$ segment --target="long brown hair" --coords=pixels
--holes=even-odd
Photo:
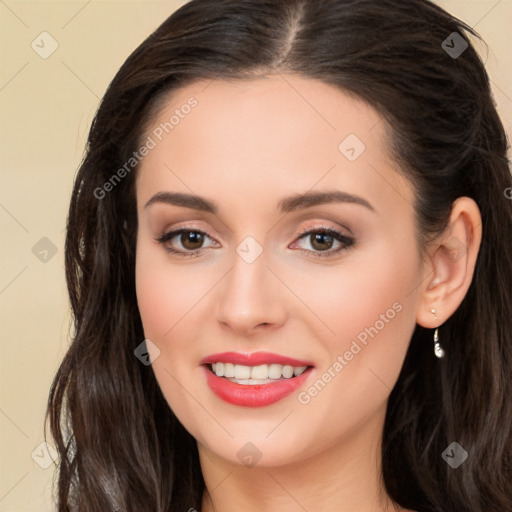
[[[198,79],[254,78],[271,72],[291,72],[330,83],[363,99],[379,111],[392,128],[390,148],[402,171],[414,185],[418,237],[423,246],[445,227],[453,201],[460,196],[473,197],[482,212],[483,236],[473,281],[460,307],[439,329],[448,356],[440,361],[433,356],[431,332],[417,325],[402,370],[389,398],[382,448],[382,476],[387,492],[399,505],[422,512],[502,512],[512,509],[512,377],[512,202],[505,196],[512,184],[504,129],[495,109],[486,71],[468,37],[474,30],[426,0],[193,0],[176,11],[131,54],[114,78],[102,100],[91,127],[84,159],[77,174],[70,205],[65,250],[66,276],[74,322],[73,339],[51,386],[46,416],[60,456],[57,499],[59,511],[102,512],[109,510],[160,512],[200,509],[204,487],[195,440],[182,426],[165,401],[152,370],[134,357],[134,349],[145,340],[135,294],[135,254],[137,222],[134,182],[136,167],[106,193],[97,193],[139,147],[144,125],[167,94]],[[455,470],[440,455],[453,440],[469,451],[468,459]],[[470,45],[459,55],[450,54],[444,42],[456,33]]]

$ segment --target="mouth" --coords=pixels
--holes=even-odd
[[[259,407],[273,404],[288,396],[305,382],[312,374],[314,366],[308,362],[260,352],[251,354],[227,353],[209,356],[201,361],[208,385],[215,395],[227,402],[234,405],[249,407]]]

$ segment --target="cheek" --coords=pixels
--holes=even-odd
[[[175,264],[171,265],[168,260],[167,255],[163,249],[141,244],[137,248],[136,271],[136,289],[139,312],[141,316],[145,334],[149,339],[162,340],[172,337],[172,331],[181,319],[184,319],[190,309],[204,296],[208,289],[204,279],[191,279],[190,272],[186,272],[183,267]]]
[[[359,261],[347,272],[335,273],[329,281],[328,299],[324,297],[321,302],[323,309],[319,309],[324,320],[335,333],[323,336],[323,344],[329,355],[324,358],[313,383],[298,399],[310,411],[311,416],[319,419],[315,427],[322,428],[334,437],[341,424],[349,429],[367,420],[373,413],[384,405],[399,375],[409,342],[415,327],[415,296],[413,291],[417,285],[419,260],[413,248],[379,250],[380,257],[363,262]],[[320,307],[320,302],[313,307]]]
[[[419,283],[419,259],[413,247],[401,247],[381,244],[373,251],[350,256],[337,267],[313,266],[307,271],[299,269],[292,270],[283,268],[281,273],[286,273],[285,282],[294,282],[294,291],[321,322],[314,321],[319,328],[314,330],[322,339],[331,354],[343,352],[350,349],[351,340],[357,339],[364,343],[372,339],[386,339],[387,346],[397,347],[407,345],[408,339],[408,332],[415,324],[414,306],[416,298],[413,292]]]
[[[141,246],[137,249],[136,272],[136,287],[138,306],[143,326],[145,337],[155,343],[160,351],[159,355],[152,363],[151,367],[169,407],[191,434],[199,440],[203,440],[203,434],[199,426],[208,420],[204,410],[190,397],[200,395],[197,387],[201,377],[197,363],[200,357],[198,349],[190,340],[198,339],[201,325],[200,310],[196,305],[210,288],[201,280],[191,280],[189,275],[176,265],[169,265],[164,251],[162,256],[159,249],[149,246]]]

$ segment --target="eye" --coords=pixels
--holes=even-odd
[[[166,251],[181,257],[198,257],[206,248],[202,246],[205,240],[210,238],[204,231],[191,228],[180,228],[162,234],[156,240],[163,245]],[[176,249],[172,242],[175,238],[181,245],[184,249]]]
[[[332,228],[324,226],[313,229],[307,229],[300,232],[295,235],[299,240],[297,241],[308,240],[312,249],[299,248],[299,250],[314,258],[323,258],[331,256],[354,245],[355,241],[354,238],[347,236]],[[213,240],[203,231],[189,227],[184,227],[178,229],[163,233],[156,240],[163,245],[166,251],[181,257],[199,257],[208,247],[203,246],[206,239]],[[333,244],[337,242],[339,244],[336,248],[332,248]],[[182,248],[175,248],[178,241]],[[218,243],[214,240],[214,245]]]
[[[300,241],[303,240],[309,241],[310,245],[313,249],[298,249],[315,258],[322,258],[329,257],[353,246],[355,242],[354,238],[347,236],[332,228],[324,226],[313,229],[307,229],[296,234]],[[339,245],[335,248],[331,248],[336,241]]]

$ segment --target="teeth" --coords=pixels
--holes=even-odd
[[[224,376],[224,371],[225,373],[224,367],[224,363],[218,362],[220,363],[213,364],[212,367],[213,370],[216,375],[220,377]]]
[[[235,376],[234,374],[235,379],[249,379],[251,376],[251,367],[240,365],[235,365],[234,368]]]
[[[287,365],[282,367],[282,376],[286,378],[290,378],[293,377],[294,369],[292,366]]]
[[[293,371],[294,376],[297,376],[304,372],[307,367],[295,367],[294,366]]]
[[[268,377],[268,365],[264,364],[264,365],[255,366],[251,368],[250,373],[250,378],[253,379],[267,379]]]
[[[237,380],[242,384],[260,384],[264,381],[270,381],[284,378],[288,379],[301,374],[306,370],[307,366],[295,367],[288,365],[272,364],[268,365],[266,364],[255,366],[248,366],[229,363],[218,362],[211,365],[212,371],[219,377],[224,377]]]
[[[282,374],[282,365],[276,364],[270,364],[269,367],[268,373],[268,377],[273,379],[277,379],[281,378]]]
[[[224,377],[229,378],[234,378],[235,376],[235,365],[234,365],[231,363],[225,363],[224,366]]]

